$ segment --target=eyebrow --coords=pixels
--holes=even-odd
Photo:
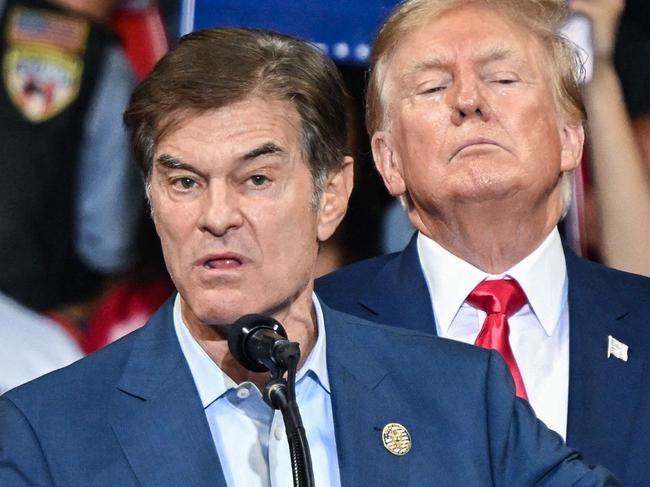
[[[482,65],[497,61],[511,60],[520,65],[524,63],[524,59],[520,52],[514,50],[503,46],[492,46],[478,55],[478,62]]]
[[[240,159],[249,160],[265,155],[285,152],[282,148],[276,144],[271,142],[268,142],[245,153]],[[162,154],[157,158],[157,162],[163,166],[172,169],[185,169],[194,170],[193,166],[169,154]]]
[[[177,169],[188,170],[196,172],[196,169],[192,165],[188,164],[177,158],[168,154],[162,154],[157,158],[157,162],[161,165],[167,168],[172,169]]]
[[[281,147],[271,142],[267,142],[256,148],[244,154],[243,159],[247,161],[254,159],[261,156],[279,153],[283,153],[284,151]]]
[[[401,81],[404,82],[411,76],[420,72],[428,70],[445,69],[454,63],[450,57],[434,56],[417,62],[407,67],[404,73],[401,77]],[[514,59],[519,65],[523,62],[520,55],[511,49],[500,46],[492,46],[479,53],[476,57],[478,64],[483,65],[493,62],[508,59]]]

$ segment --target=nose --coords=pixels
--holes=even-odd
[[[453,124],[459,126],[469,119],[477,118],[481,121],[488,121],[491,116],[491,110],[483,92],[483,88],[481,80],[474,74],[464,74],[456,77],[453,88],[448,92],[451,99],[449,103],[451,107],[451,118]]]
[[[244,220],[239,198],[235,191],[229,188],[227,183],[211,185],[204,195],[204,199],[199,220],[199,226],[202,231],[210,233],[215,236],[219,237],[223,237],[231,231],[241,226]]]

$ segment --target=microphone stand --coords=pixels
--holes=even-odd
[[[277,344],[274,351],[277,358],[278,367],[270,368],[272,377],[265,386],[263,397],[265,401],[274,409],[280,410],[283,417],[290,453],[292,467],[293,483],[294,487],[314,487],[314,477],[309,447],[295,395],[295,382],[297,367],[300,355],[299,347],[297,343],[284,340]],[[284,373],[284,366],[286,366],[287,376],[286,380],[282,377]]]
[[[263,399],[271,408],[282,411],[290,452],[294,487],[314,487],[314,477],[309,447],[295,395],[295,383],[297,367],[300,359],[299,343],[288,341],[286,332],[280,323],[271,317],[255,314],[250,314],[241,317],[233,324],[228,336],[228,345],[231,353],[239,363],[249,370],[257,372],[271,371],[271,378],[264,387]],[[286,371],[287,376],[286,381],[283,377]]]

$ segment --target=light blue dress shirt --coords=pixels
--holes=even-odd
[[[184,324],[180,309],[180,299],[178,294],[174,306],[174,326],[184,355],[187,361],[201,399],[228,487],[293,487],[289,449],[281,413],[272,409],[263,401],[261,393],[252,382],[244,382],[238,385],[218,367],[196,341]],[[326,339],[322,309],[314,294],[312,298],[317,315],[318,337],[314,347],[301,369],[297,372],[296,391],[297,399],[310,448],[316,487],[340,487],[340,476],[336,446],[326,359]]]

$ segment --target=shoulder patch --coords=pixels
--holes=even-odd
[[[55,48],[77,53],[85,51],[89,30],[89,24],[87,20],[81,18],[45,10],[21,7],[15,7],[9,15],[7,26],[7,40],[9,44],[24,43],[41,45],[46,47]]]
[[[75,100],[79,92],[83,62],[80,57],[44,48],[12,47],[6,51],[2,69],[4,81],[10,98],[14,104],[27,119],[35,123],[42,122],[51,118],[59,113]]]
[[[83,57],[89,34],[89,23],[83,19],[45,10],[17,7],[10,12],[6,33],[7,46],[2,64],[3,80],[10,98],[14,104],[27,120],[36,123],[45,121],[60,113],[74,101],[78,96],[83,70]]]

